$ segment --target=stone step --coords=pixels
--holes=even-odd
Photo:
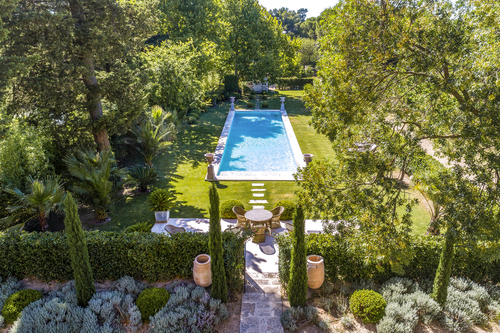
[[[265,206],[257,205],[255,205],[254,204],[253,209],[265,209]]]
[[[253,197],[264,197],[264,194],[260,193],[253,193]]]
[[[265,204],[269,202],[266,200],[251,200],[250,199],[249,204]]]
[[[282,333],[284,330],[281,324],[280,319],[283,307],[280,294],[249,293],[244,293],[242,301],[242,305],[240,319],[240,333]]]
[[[252,186],[264,186],[264,183],[252,183]]]
[[[252,192],[257,192],[266,191],[266,189],[251,189]]]

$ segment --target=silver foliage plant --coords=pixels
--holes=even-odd
[[[66,284],[60,289],[50,292],[47,297],[32,303],[25,308],[18,319],[13,325],[9,333],[57,333],[61,332],[74,333],[105,333],[122,332],[124,328],[122,322],[124,318],[128,319],[128,331],[135,332],[141,324],[141,314],[134,302],[135,296],[143,285],[128,278],[121,278],[112,289],[119,289],[95,293],[86,308],[79,307],[77,303],[76,292],[73,281]],[[123,292],[128,290],[130,293]]]
[[[154,316],[150,318],[150,333],[172,333],[176,332],[205,333],[213,332],[214,326],[224,319],[228,318],[228,311],[226,306],[219,300],[210,298],[210,296],[203,287],[198,287],[193,284],[180,284],[176,282],[166,289],[171,293],[170,298],[166,305]]]
[[[1,277],[0,280],[0,327],[2,327],[4,323],[4,318],[1,314],[1,308],[2,310],[4,304],[8,297],[21,289],[20,283],[15,279],[13,278],[8,278],[3,283]]]

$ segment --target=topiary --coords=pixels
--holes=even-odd
[[[240,201],[234,200],[227,200],[222,203],[220,207],[220,212],[221,218],[230,219],[236,219],[236,216],[232,210],[233,207],[236,206],[242,207],[244,210],[244,205]]]
[[[25,289],[15,293],[8,297],[8,298],[4,304],[2,311],[2,314],[7,324],[13,323],[19,316],[23,309],[31,303],[40,299],[43,297],[42,293],[39,291],[31,289]]]
[[[162,288],[150,288],[141,292],[139,296],[136,301],[136,304],[139,309],[141,313],[142,319],[145,322],[149,322],[149,318],[154,315],[162,308],[166,305],[170,297],[170,293],[166,289]]]
[[[263,95],[261,96],[262,100],[267,100],[268,97],[265,95]]]
[[[264,108],[268,108],[269,107],[269,103],[266,101],[262,103],[262,107]]]
[[[284,211],[280,218],[282,220],[292,220],[296,205],[295,203],[289,200],[281,200],[276,203],[274,207],[282,206],[284,207]]]
[[[254,106],[254,104],[249,102],[247,104],[247,108],[253,108]]]
[[[165,189],[155,189],[148,198],[148,205],[151,211],[165,211],[169,210],[174,207],[175,202],[176,198],[173,191],[169,191]]]
[[[255,95],[249,95],[248,99],[250,100],[254,100],[255,99]]]
[[[376,323],[380,321],[384,316],[387,303],[380,294],[372,290],[359,290],[354,292],[350,298],[350,308],[353,314],[359,317],[366,323]]]

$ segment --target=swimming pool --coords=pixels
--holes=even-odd
[[[293,180],[293,175],[296,171],[298,166],[303,166],[301,151],[288,118],[286,111],[241,111],[230,111],[217,148],[215,156],[216,178],[220,180]]]

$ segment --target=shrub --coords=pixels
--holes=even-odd
[[[197,255],[208,252],[208,235],[201,233],[182,233],[169,237],[161,234],[149,233],[124,233],[120,232],[84,231],[94,278],[115,280],[127,275],[140,280],[157,281],[169,280],[176,277],[191,279],[192,275],[193,260]],[[66,235],[61,233],[29,233],[12,232],[0,234],[0,277],[13,276],[19,278],[32,277],[44,280],[69,280],[73,278]],[[240,235],[229,232],[222,232],[224,259],[227,281],[229,286],[238,286],[242,284],[244,261],[244,243],[246,239]]]
[[[241,94],[237,93],[230,94],[232,95],[230,96],[235,97],[236,101],[237,100],[241,98]]]
[[[255,95],[251,95],[253,94],[249,95],[248,99],[250,100],[254,100],[255,99]]]
[[[137,281],[133,278],[129,276],[123,276],[113,284],[115,285],[111,289],[117,291],[127,294],[131,295],[135,298],[138,297],[141,292],[146,288],[146,285],[142,283]]]
[[[129,179],[134,183],[136,183],[141,191],[147,191],[149,185],[150,185],[157,181],[159,177],[159,172],[157,168],[153,166],[147,165],[149,164],[143,165],[139,164],[129,169]]]
[[[304,321],[316,324],[321,329],[328,329],[328,327],[319,317],[317,309],[313,307],[309,306],[303,307],[291,307],[284,310],[281,315],[280,319],[281,323],[285,329],[290,331],[294,331],[298,329],[297,323],[300,321]],[[300,322],[304,325],[305,323]]]
[[[192,116],[188,116],[187,118],[187,122],[188,124],[192,124],[196,122],[197,119],[196,118]]]
[[[4,322],[4,318],[1,314],[1,309],[2,309],[5,302],[9,296],[20,290],[21,286],[19,282],[15,279],[11,277],[4,282],[3,283],[1,277],[0,280],[0,327],[2,327]]]
[[[418,321],[417,310],[409,303],[397,304],[399,303],[391,303],[387,305],[385,311],[386,315],[382,318],[379,324],[377,324],[377,332],[382,333],[405,333],[412,332],[416,326]]]
[[[261,98],[263,99],[261,100],[267,100],[268,97],[266,96],[268,95],[262,94]]]
[[[364,322],[369,323],[376,323],[380,321],[384,315],[385,308],[387,304],[386,302],[380,294],[372,290],[359,290],[354,292],[350,298],[350,309],[352,313],[356,316],[360,317]]]
[[[123,230],[123,232],[127,233],[138,232],[151,232],[152,224],[151,224],[148,222],[141,222],[130,226]]]
[[[5,323],[9,324],[13,323],[18,317],[24,308],[31,303],[36,301],[42,298],[43,296],[41,292],[36,290],[30,289],[23,289],[25,290],[18,291],[8,297],[3,306],[2,311],[2,315],[5,319]]]
[[[296,204],[294,202],[287,200],[280,200],[282,201],[278,201],[273,207],[282,206],[284,207],[284,211],[282,215],[281,216],[281,220],[291,220],[295,211]]]
[[[314,79],[310,78],[279,78],[278,81],[278,89],[280,90],[295,89],[302,90],[306,84],[312,84]]]
[[[198,113],[191,113],[191,111],[188,115],[188,117],[192,117],[196,120],[198,120],[200,116]]]
[[[150,320],[150,333],[166,333],[189,332],[212,332],[215,325],[228,317],[227,307],[219,300],[211,299],[209,294],[201,287],[197,287],[193,284],[184,285],[175,283],[167,288],[171,294],[170,298],[166,305]]]
[[[240,201],[234,200],[228,200],[226,201],[225,201],[221,204],[220,209],[221,218],[226,219],[236,219],[236,216],[232,210],[233,207],[236,206],[243,207],[241,208],[245,209],[244,205]]]
[[[162,288],[151,288],[143,291],[139,296],[136,302],[136,304],[139,309],[140,310],[143,322],[149,322],[150,317],[154,316],[158,311],[166,305],[170,297],[169,293],[166,289]]]
[[[264,108],[268,108],[269,107],[269,103],[266,101],[264,102],[260,105]]]
[[[354,325],[354,321],[352,317],[348,315],[343,315],[340,320],[342,326],[348,329],[352,328]]]
[[[247,108],[252,109],[254,106],[254,104],[250,102],[247,103]]]
[[[175,202],[176,198],[174,192],[164,189],[155,189],[148,197],[149,202],[148,205],[151,211],[165,211],[169,210],[174,207]]]

